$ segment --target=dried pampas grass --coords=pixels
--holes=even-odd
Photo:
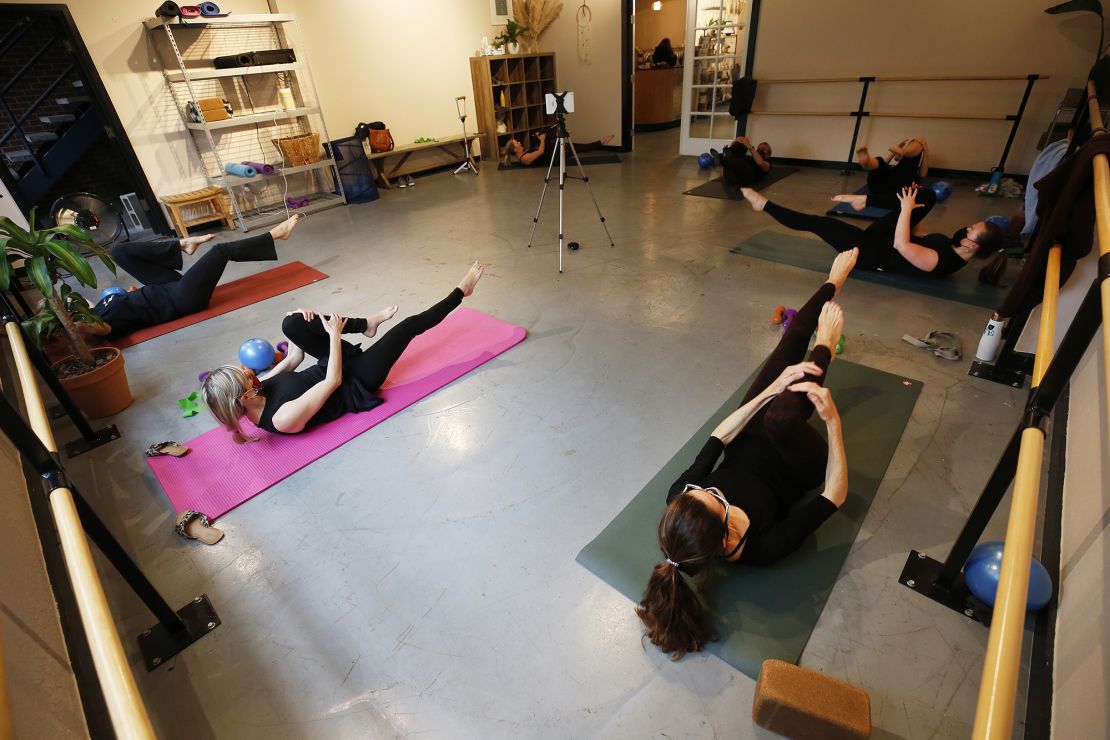
[[[537,50],[539,37],[543,32],[560,14],[563,8],[563,3],[555,0],[513,0],[512,4],[514,17],[517,23],[528,29],[523,35],[527,39],[532,50]]]

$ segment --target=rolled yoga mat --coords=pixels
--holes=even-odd
[[[169,0],[167,0],[158,7],[155,12],[155,16],[164,19],[170,19],[178,17],[180,14],[180,8],[178,4]]]
[[[258,174],[258,170],[254,167],[244,163],[229,162],[225,164],[225,171],[229,174],[241,177],[248,178],[254,177]]]
[[[702,592],[719,639],[706,645],[706,649],[755,680],[764,660],[772,657],[796,664],[827,601],[911,415],[923,384],[840,359],[831,364],[827,381],[842,416],[849,475],[848,501],[791,555],[770,567],[758,568],[722,563],[705,579]],[[715,426],[738,406],[756,373],[748,379],[646,485],[603,531],[578,554],[577,561],[638,604],[653,567],[663,560],[656,534],[670,484],[690,465]],[[628,634],[623,639],[634,643],[640,635]],[[818,421],[815,425],[824,434],[824,425]]]
[[[195,18],[201,16],[201,12],[199,6],[189,6],[180,6],[180,14],[182,18]]]
[[[204,2],[199,5],[201,15],[207,17],[219,16],[221,14],[219,6],[212,2]]]
[[[390,373],[380,393],[385,402],[367,412],[349,415],[297,435],[274,435],[257,429],[246,420],[242,425],[247,434],[260,436],[259,441],[239,446],[223,428],[218,427],[187,442],[191,453],[177,459],[166,456],[146,459],[177,511],[191,508],[215,519],[381,422],[499,355],[526,338],[526,330],[464,306],[448,316],[443,322],[414,339]]]
[[[684,192],[684,194],[696,196],[723,199],[742,200],[743,196],[740,191],[740,187],[727,184],[722,176]],[[786,177],[799,171],[799,167],[784,166],[776,166],[759,181],[752,186],[758,189],[763,189]]]
[[[249,161],[245,161],[240,164],[253,168],[260,174],[267,175],[274,175],[279,173],[278,169],[274,166],[269,164]]]
[[[1009,286],[991,286],[978,283],[978,272],[988,262],[974,260],[951,276],[940,278],[858,269],[852,271],[850,278],[881,284],[904,290],[984,308],[995,308],[1005,296]],[[836,254],[834,250],[822,241],[796,234],[768,230],[756,234],[740,244],[729,249],[731,253],[823,273],[827,273]]]

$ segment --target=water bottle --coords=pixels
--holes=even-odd
[[[999,168],[993,168],[986,192],[989,195],[996,195],[998,191],[1004,172]]]
[[[994,315],[988,322],[982,335],[975,354],[976,359],[983,362],[992,363],[996,359],[1001,341],[1002,329],[1005,322]]]

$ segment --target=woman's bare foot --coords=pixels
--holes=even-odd
[[[835,348],[841,338],[844,322],[844,312],[840,305],[830,300],[823,307],[818,322],[816,333],[816,345],[824,346],[829,349],[831,355],[835,358]]]
[[[758,211],[763,211],[768,199],[757,191],[751,188],[746,187],[742,187],[741,192],[743,196],[752,206],[753,210]]]
[[[839,194],[832,197],[831,201],[846,203],[850,205],[856,212],[863,210],[867,205],[867,194]]]
[[[466,298],[471,295],[483,273],[484,269],[483,265],[478,261],[474,261],[467,273],[457,286]]]
[[[371,338],[375,336],[378,327],[383,323],[394,317],[398,310],[397,305],[392,305],[381,310],[365,318],[368,324],[367,330],[362,333],[367,337]]]
[[[599,139],[599,143],[603,146],[608,145],[610,141],[614,138],[614,134],[607,134]]]
[[[837,294],[842,289],[843,285],[857,262],[859,251],[859,247],[843,252],[839,253],[835,259],[830,270],[828,282],[834,284]]]
[[[271,229],[270,233],[273,239],[278,240],[284,240],[288,239],[297,224],[306,217],[305,214],[297,213]]]
[[[207,234],[196,236],[186,237],[179,240],[180,250],[187,255],[193,255],[200,245],[209,241],[215,238],[215,234]]]

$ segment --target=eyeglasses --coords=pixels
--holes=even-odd
[[[686,484],[683,492],[684,494],[694,490],[703,491],[709,494],[720,502],[724,509],[723,521],[727,528],[728,517],[730,506],[729,502],[719,490],[713,487],[707,488],[703,488],[694,484]]]
[[[251,387],[242,394],[244,398],[252,398],[264,395],[263,394],[263,385],[253,373],[249,378],[251,382]]]

